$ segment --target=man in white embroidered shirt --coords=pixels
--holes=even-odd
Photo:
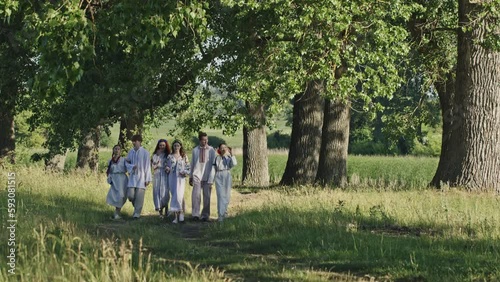
[[[195,221],[200,219],[201,192],[203,191],[203,208],[201,212],[201,221],[208,221],[210,216],[210,200],[213,180],[214,180],[215,171],[212,165],[216,156],[214,148],[208,145],[208,137],[206,133],[200,131],[198,138],[199,142],[199,146],[195,147],[192,152],[190,176],[190,183],[193,187],[192,196],[192,216]]]
[[[150,155],[148,151],[142,147],[142,135],[134,135],[131,140],[133,144],[133,149],[130,150],[126,158],[126,168],[129,173],[127,197],[132,202],[134,209],[133,218],[138,219],[141,214],[144,202],[144,197],[146,188],[152,180],[151,171],[151,164]]]

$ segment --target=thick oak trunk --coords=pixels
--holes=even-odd
[[[468,190],[500,190],[500,175],[498,171],[500,167],[500,52],[496,52],[481,46],[486,34],[489,25],[487,17],[477,16],[482,10],[481,4],[472,4],[465,0],[459,0],[459,24],[471,27],[466,32],[459,28],[458,43],[458,58],[455,95],[452,100],[453,118],[450,137],[447,142],[452,156],[446,156],[446,151],[441,153],[441,158],[451,158],[443,162],[448,162],[448,166],[441,171],[433,178],[433,184],[439,186],[442,182],[452,186],[464,187]]]
[[[309,184],[314,183],[318,168],[319,154],[321,143],[321,135],[323,120],[323,114],[324,100],[321,95],[324,90],[324,83],[321,81],[312,81],[308,83],[305,93],[295,95],[293,102],[293,115],[291,139],[286,167],[280,183],[283,185],[304,184]]]
[[[98,171],[99,158],[100,136],[100,128],[98,127],[89,131],[84,137],[81,144],[79,146],[78,150],[76,167],[80,169],[85,169],[89,168],[91,171],[96,172]]]
[[[133,135],[138,134],[143,134],[144,116],[138,112],[133,112],[129,115],[125,116],[121,118],[120,123],[120,130],[118,144],[126,151],[132,147],[130,141]]]
[[[50,152],[46,155],[48,156],[52,156],[45,160],[45,170],[52,172],[61,172],[63,171],[65,166],[65,162],[67,155],[68,150],[67,150],[62,154],[53,154]]]
[[[264,125],[258,128],[249,129],[246,125],[243,129],[243,161],[242,184],[248,186],[264,187],[269,186],[268,155],[267,152],[267,137]]]
[[[343,187],[347,182],[347,163],[349,136],[350,110],[348,102],[326,100],[324,108],[324,119],[323,123],[321,147],[319,157],[319,165],[316,177],[316,182],[321,185],[331,185],[339,187]]]
[[[263,105],[251,105],[248,101],[246,104],[248,112],[254,122],[255,126],[243,126],[243,157],[242,184],[259,187],[264,187],[269,186],[268,155],[267,148],[267,137],[265,125],[265,113]]]
[[[459,113],[454,107],[455,91],[455,75],[451,72],[448,76],[446,81],[434,84],[439,96],[440,105],[442,117],[442,140],[440,158],[437,170],[431,182],[431,186],[440,187],[441,183],[440,182],[444,179],[449,179],[449,172],[456,170],[457,163],[454,159],[457,148],[457,142],[452,142],[453,134],[454,134],[452,129],[457,125]]]
[[[15,163],[15,141],[14,118],[14,113],[13,109],[10,109],[6,107],[1,107],[0,118],[0,160],[3,159],[10,163]]]

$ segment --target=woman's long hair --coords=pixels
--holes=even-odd
[[[106,175],[109,175],[111,168],[111,166],[114,160],[113,158],[114,156],[114,149],[117,147],[119,147],[121,151],[121,147],[118,143],[117,145],[113,146],[112,151],[112,156],[108,164],[107,170],[106,171]],[[121,156],[118,156],[117,160],[119,160]]]
[[[176,140],[172,143],[172,149],[173,147],[175,143],[178,143],[180,146],[180,148],[179,152],[182,158],[184,158],[186,156],[182,143],[178,140]],[[173,148],[172,150],[172,154],[173,152]]]
[[[155,148],[153,152],[153,154],[157,154],[156,153],[159,149],[159,147],[160,143],[164,142],[166,146],[165,145],[164,157],[168,156],[171,152],[171,150],[168,141],[165,139],[159,139]]]

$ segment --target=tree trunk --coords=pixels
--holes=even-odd
[[[319,165],[316,177],[316,182],[323,186],[331,184],[338,187],[344,187],[347,182],[347,164],[349,137],[350,107],[349,102],[325,100],[321,147],[319,157]]]
[[[10,163],[15,163],[15,141],[14,118],[14,113],[13,109],[1,106],[0,108],[3,108],[0,113],[0,163],[3,158]]]
[[[91,171],[96,172],[98,171],[99,158],[100,136],[100,127],[90,130],[85,136],[82,142],[79,146],[78,150],[76,167],[80,169],[84,169],[89,168]]]
[[[376,111],[375,116],[374,126],[373,133],[373,138],[372,142],[376,143],[381,142],[379,143],[386,142],[387,142],[382,131],[382,130],[384,126],[383,115],[384,115],[382,111]]]
[[[323,120],[323,114],[324,100],[320,95],[324,90],[324,82],[320,81],[312,81],[308,83],[305,93],[295,95],[294,99],[292,132],[286,168],[280,183],[282,185],[305,184],[310,184],[314,182],[317,173],[320,149],[321,145],[321,135]]]
[[[131,111],[131,115],[123,116],[120,121],[120,130],[118,143],[124,151],[128,151],[132,146],[129,141],[130,141],[133,135],[138,134],[143,134],[144,116],[137,111]]]
[[[476,191],[495,190],[500,191],[500,175],[497,171],[500,167],[500,52],[487,49],[481,45],[485,38],[489,23],[488,18],[479,15],[483,10],[481,4],[472,4],[465,0],[459,0],[459,23],[470,28],[464,31],[459,27],[457,70],[455,96],[453,100],[453,118],[448,147],[453,149],[453,157],[448,161],[450,165],[434,178],[433,183],[446,183],[452,186],[457,186]],[[446,158],[442,151],[441,158]]]
[[[431,182],[431,186],[440,187],[442,179],[449,179],[449,172],[456,170],[457,163],[454,159],[457,148],[457,143],[452,141],[453,133],[452,129],[455,125],[454,122],[459,119],[456,117],[459,113],[455,111],[453,102],[455,98],[455,74],[449,73],[446,81],[434,84],[439,96],[440,105],[442,117],[442,140],[440,158],[437,170]]]
[[[65,163],[65,162],[67,155],[68,150],[65,150],[64,154],[56,154],[51,157],[50,158],[45,160],[45,170],[52,172],[60,172],[64,171]],[[50,156],[52,155],[50,152],[46,155]]]
[[[247,101],[246,106],[249,114],[255,122],[255,126],[243,126],[243,159],[242,182],[243,185],[249,185],[259,187],[264,187],[269,186],[268,155],[267,148],[267,138],[265,124],[265,113],[263,104],[257,105],[252,105]]]

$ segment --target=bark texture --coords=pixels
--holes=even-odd
[[[120,123],[120,130],[118,143],[124,151],[128,151],[132,146],[130,142],[133,135],[138,134],[142,134],[144,126],[144,116],[137,111],[131,111],[131,114],[128,115],[121,118]]]
[[[466,32],[459,28],[458,43],[458,53],[455,95],[451,101],[450,136],[445,142],[448,147],[441,155],[441,159],[446,158],[447,165],[438,170],[431,184],[439,186],[445,183],[451,186],[463,187],[472,191],[500,190],[500,131],[500,53],[486,48],[481,45],[486,36],[489,24],[488,17],[479,17],[482,10],[481,4],[473,4],[465,0],[459,0],[459,23],[471,27]]]
[[[265,125],[265,113],[263,105],[253,105],[248,102],[246,104],[248,112],[254,121],[255,126],[245,126],[243,129],[243,157],[242,184],[259,187],[264,187],[269,186],[268,154],[267,149],[267,137]]]
[[[454,105],[453,105],[455,97],[455,74],[451,73],[448,76],[446,81],[435,84],[439,97],[442,119],[442,135],[441,152],[438,167],[431,183],[432,186],[440,187],[442,179],[449,179],[450,172],[457,169],[457,163],[453,161],[455,153],[454,153],[457,149],[457,142],[452,142],[454,135],[453,130],[452,130],[458,120],[457,116],[459,113],[454,111]]]
[[[319,157],[319,165],[316,177],[316,182],[321,185],[332,185],[338,187],[343,187],[347,182],[347,163],[349,136],[350,110],[349,102],[326,100],[324,108],[324,116],[321,147]]]
[[[324,89],[324,81],[310,81],[307,86],[305,92],[295,95],[293,102],[293,115],[291,140],[286,167],[280,185],[306,184],[310,184],[314,183],[317,173],[321,143],[321,136],[323,121],[324,99],[320,96]]]
[[[50,152],[46,155],[51,156],[52,156],[45,160],[45,169],[46,171],[55,172],[60,172],[64,171],[65,163],[65,162],[67,155],[68,150],[67,150],[62,154],[51,154],[51,152]]]
[[[84,137],[81,144],[79,145],[77,157],[77,162],[76,167],[80,169],[89,169],[94,172],[98,171],[99,158],[100,136],[100,129],[98,126],[97,128],[90,130]]]

